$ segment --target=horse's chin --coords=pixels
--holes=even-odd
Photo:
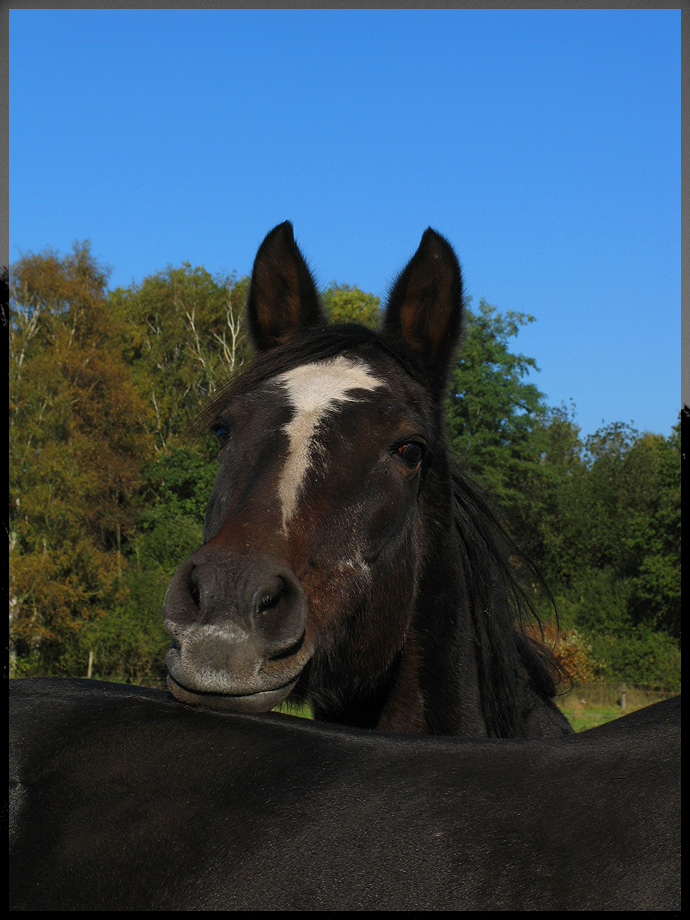
[[[178,682],[172,675],[168,674],[167,681],[168,689],[177,700],[183,703],[215,710],[248,714],[259,714],[268,712],[286,699],[294,688],[297,682],[299,675],[287,683],[274,689],[247,694],[229,694],[209,692],[188,689]]]

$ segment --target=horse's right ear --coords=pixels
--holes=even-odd
[[[294,334],[300,330],[325,323],[314,280],[294,239],[292,224],[288,220],[273,229],[265,238],[258,251],[254,262],[247,301],[247,314],[251,339],[258,351],[264,351],[290,340]]]
[[[389,297],[383,323],[383,332],[390,342],[405,355],[406,359],[420,370],[428,382],[435,398],[441,397],[453,355],[460,337],[462,317],[462,283],[460,267],[451,245],[440,235],[430,228],[425,231],[417,251],[395,282]]]

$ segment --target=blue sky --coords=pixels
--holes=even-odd
[[[511,346],[536,360],[541,372],[532,377],[553,406],[572,401],[583,436],[615,420],[668,435],[681,407],[681,10],[10,10],[9,258],[50,247],[65,254],[75,240],[90,239],[95,256],[112,269],[112,288],[186,261],[211,271],[249,274],[255,251],[268,230],[288,218],[299,243],[322,286],[337,280],[383,296],[429,224],[450,239],[462,262],[467,294],[507,310],[531,313],[536,319]]]

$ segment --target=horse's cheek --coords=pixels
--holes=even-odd
[[[393,551],[401,543],[414,515],[416,490],[413,483],[406,482],[400,476],[390,475],[379,477],[370,487],[370,501],[366,519],[363,523],[362,532],[365,536],[363,551],[365,558],[374,559],[386,551]]]

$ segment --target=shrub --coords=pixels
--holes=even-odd
[[[626,681],[641,687],[674,693],[681,693],[681,652],[676,640],[664,633],[654,632],[645,627],[636,627],[625,636],[595,635],[590,639],[596,666],[597,677],[601,679]]]

